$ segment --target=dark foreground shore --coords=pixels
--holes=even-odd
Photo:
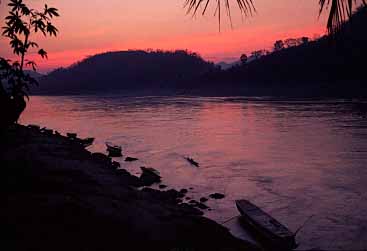
[[[232,236],[226,228],[202,216],[202,211],[179,202],[180,193],[174,190],[159,191],[148,188],[142,189],[136,188],[142,186],[141,180],[122,169],[117,169],[110,159],[101,154],[92,154],[80,144],[67,138],[17,125],[0,135],[0,162],[1,170],[0,179],[1,203],[0,212],[1,232],[0,243],[4,250],[257,250],[254,246]]]

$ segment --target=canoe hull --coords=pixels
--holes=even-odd
[[[243,226],[247,229],[249,229],[256,239],[258,239],[262,244],[270,249],[275,250],[292,250],[298,247],[297,243],[296,245],[295,235],[289,230],[284,226],[268,214],[250,202],[246,200],[236,200],[236,205],[241,214],[240,221]]]

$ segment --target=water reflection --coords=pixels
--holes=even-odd
[[[32,97],[30,105],[21,119],[23,123],[34,123],[56,129],[62,132],[76,132],[83,137],[95,137],[96,141],[91,151],[105,151],[104,141],[111,141],[122,145],[125,153],[141,159],[135,163],[122,162],[122,166],[134,173],[139,173],[139,165],[151,166],[160,170],[165,183],[177,188],[195,187],[189,196],[197,199],[212,192],[221,192],[227,195],[226,199],[221,201],[210,201],[209,205],[215,210],[206,214],[221,223],[237,213],[233,200],[247,197],[294,230],[298,227],[311,215],[316,215],[299,234],[300,248],[345,249],[367,249],[367,202],[366,198],[367,184],[367,139],[366,102],[355,100],[286,100],[266,98],[237,98],[143,97],[102,96],[104,97],[87,96],[85,97]],[[183,156],[191,156],[200,163],[200,168],[194,168],[187,163]],[[238,234],[240,229],[233,229]]]

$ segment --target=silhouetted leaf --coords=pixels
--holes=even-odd
[[[222,9],[225,9],[227,15],[230,20],[230,21],[232,25],[231,16],[230,0],[215,0],[217,1],[211,0],[185,0],[185,8],[187,8],[187,13],[191,13],[194,15],[196,14],[200,6],[203,6],[203,10],[202,13],[204,15],[210,2],[210,1],[215,2],[216,2],[216,9],[214,14],[219,16],[218,17],[219,24],[219,28],[220,30],[221,19]],[[256,10],[254,5],[253,0],[234,0],[236,1],[239,11],[246,16],[251,16]]]
[[[33,61],[28,61],[27,59],[26,65],[32,67],[33,70],[36,71],[36,68],[37,64]]]
[[[320,14],[328,7],[330,7],[328,20],[327,23],[327,28],[331,34],[332,33],[339,29],[342,23],[346,21],[352,14],[353,9],[357,4],[358,0],[318,0],[320,8],[319,10]],[[229,18],[231,17],[230,8],[230,0],[185,0],[185,6],[187,9],[187,13],[191,13],[196,14],[200,6],[203,6],[202,14],[206,14],[205,13],[210,2],[215,2],[217,6],[215,14],[218,14],[219,24],[221,20],[221,12],[223,5]],[[238,3],[237,4],[239,9],[245,16],[252,15],[256,11],[254,5],[254,0],[232,0]],[[362,0],[362,3],[367,7],[367,0]]]
[[[29,47],[36,48],[40,47],[39,46],[36,42],[29,41],[31,42],[28,42]]]
[[[27,16],[31,14],[31,12],[29,8],[24,5],[25,6],[22,6],[21,10],[22,14]]]
[[[40,49],[38,52],[38,53],[42,58],[46,58],[47,60],[48,56],[47,53],[44,49]]]
[[[58,11],[58,9],[52,7],[48,8],[46,4],[45,6],[44,15],[49,15],[50,18],[53,18],[54,16],[58,17],[59,16]]]
[[[57,36],[57,32],[58,32],[57,28],[54,26],[49,22],[48,21],[46,29],[50,36],[55,35],[53,36]]]

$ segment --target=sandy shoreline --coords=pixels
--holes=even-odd
[[[1,242],[7,246],[7,250],[118,250],[128,246],[135,247],[129,250],[143,249],[178,250],[185,248],[192,248],[189,250],[257,250],[252,245],[232,236],[226,228],[202,216],[202,212],[186,203],[181,203],[182,194],[176,190],[160,191],[148,188],[138,189],[142,184],[141,178],[134,176],[122,169],[118,169],[107,156],[100,154],[92,154],[81,145],[62,136],[52,135],[18,125],[3,133],[0,145],[0,161],[2,169],[1,184],[4,201],[0,210],[1,214],[2,229],[6,234],[1,237]]]

